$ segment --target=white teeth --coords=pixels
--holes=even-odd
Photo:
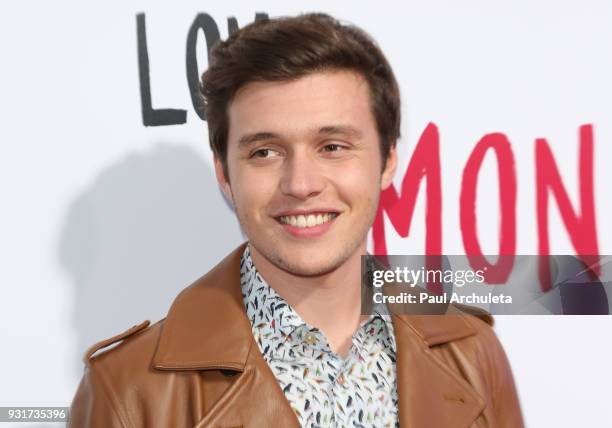
[[[288,224],[295,227],[301,228],[312,227],[323,224],[331,220],[338,215],[335,213],[323,213],[325,214],[317,213],[319,214],[314,214],[291,216],[284,216],[280,217],[280,221],[284,224]]]

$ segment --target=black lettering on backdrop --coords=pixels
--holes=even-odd
[[[187,39],[186,54],[186,65],[187,79],[192,102],[194,108],[199,117],[204,121],[206,116],[205,107],[199,91],[200,76],[197,65],[197,53],[196,48],[198,31],[202,29],[205,35],[207,50],[207,59],[210,52],[211,48],[220,38],[219,30],[213,18],[209,14],[201,13],[196,16],[189,30]]]
[[[137,15],[137,40],[141,103],[143,124],[146,126],[159,126],[181,124],[186,123],[186,110],[178,109],[154,109],[152,106],[152,101],[150,83],[150,76],[148,52],[146,35],[145,16],[144,12]]]
[[[186,110],[178,109],[153,109],[152,104],[148,51],[146,35],[145,14],[140,12],[137,16],[138,57],[143,124],[147,126],[160,126],[186,123]],[[203,31],[206,42],[207,60],[212,47],[220,38],[218,26],[212,17],[206,13],[199,13],[194,20],[188,31],[186,49],[186,67],[187,81],[192,102],[195,111],[202,120],[206,120],[206,113],[204,104],[199,91],[200,78],[201,74],[197,65],[197,38],[199,29]],[[236,17],[227,18],[228,34],[232,34],[239,29]],[[268,13],[255,13],[255,21],[268,20]]]
[[[187,39],[186,54],[186,65],[187,79],[193,107],[197,114],[202,120],[206,120],[206,113],[204,104],[199,91],[199,87],[201,74],[197,66],[197,37],[199,29],[203,30],[206,42],[207,60],[209,56],[212,47],[220,38],[219,29],[213,18],[208,13],[201,13],[196,16],[189,30]],[[238,30],[238,24],[235,17],[231,17],[227,18],[228,32],[230,35]],[[255,20],[264,20],[268,19],[267,13],[256,13]]]

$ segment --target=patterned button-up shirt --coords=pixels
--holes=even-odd
[[[247,316],[251,322],[253,334],[260,350],[303,427],[398,427],[396,372],[396,347],[393,328],[387,308],[383,305],[375,305],[372,314],[353,335],[351,348],[345,360],[332,351],[321,331],[306,324],[292,307],[265,282],[256,269],[251,258],[248,244],[241,259],[241,288]]]

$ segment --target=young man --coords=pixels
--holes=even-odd
[[[202,86],[217,178],[223,192],[233,206],[248,241],[178,296],[165,319],[149,327],[148,321],[92,347],[85,355],[87,368],[71,409],[72,426],[129,427],[264,427],[393,426],[422,427],[521,427],[522,421],[512,377],[504,352],[487,322],[468,314],[431,316],[391,315],[384,305],[375,306],[372,315],[361,315],[361,255],[366,253],[366,236],[376,213],[380,192],[390,185],[396,166],[396,147],[400,126],[399,90],[389,64],[371,39],[356,27],[344,25],[326,15],[314,14],[253,23],[215,47]],[[94,357],[95,352],[122,339],[121,344]]]

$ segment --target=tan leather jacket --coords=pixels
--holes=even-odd
[[[165,319],[151,325],[146,321],[119,335],[96,344],[85,355],[86,369],[71,407],[69,427],[299,427],[297,419],[254,342],[249,321],[245,315],[239,283],[239,264],[244,245],[233,252],[211,271],[179,294]],[[397,381],[399,401],[399,419],[401,427],[452,428],[471,427],[523,427],[522,419],[513,379],[505,354],[489,324],[472,315],[392,315],[397,345]],[[113,349],[91,356],[99,350],[120,341]],[[482,316],[490,323],[491,317]]]

